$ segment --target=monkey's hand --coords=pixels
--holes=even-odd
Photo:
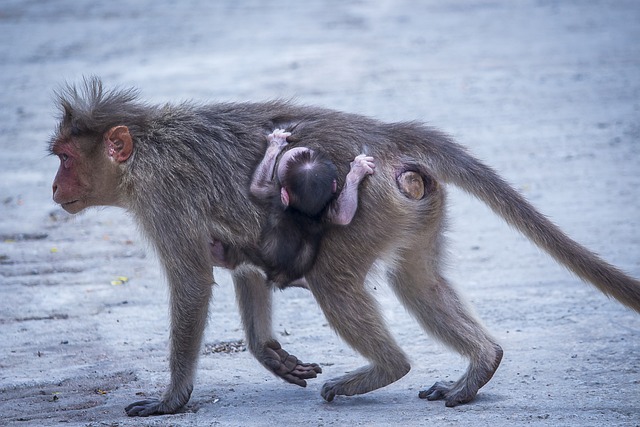
[[[350,164],[351,169],[346,178],[354,183],[359,183],[366,175],[370,175],[374,173],[375,167],[374,158],[365,154],[361,154],[356,156],[354,160]]]
[[[277,129],[267,136],[267,139],[270,145],[275,148],[281,149],[286,146],[289,142],[285,139],[292,134],[282,129]]]
[[[283,349],[278,341],[274,340],[270,340],[264,344],[262,351],[259,357],[260,362],[272,372],[287,382],[303,387],[307,385],[306,379],[316,378],[318,374],[322,373],[321,367],[315,363],[303,363],[295,356],[290,354]]]

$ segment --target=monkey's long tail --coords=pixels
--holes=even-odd
[[[455,185],[485,202],[495,212],[506,220],[509,224],[517,229],[583,280],[591,283],[608,296],[615,298],[623,304],[640,313],[640,281],[633,278],[603,260],[597,255],[568,237],[546,217],[535,209],[528,201],[492,169],[473,157],[461,146],[446,138],[438,137],[434,138],[428,137],[430,149],[427,160],[428,168],[441,180]]]

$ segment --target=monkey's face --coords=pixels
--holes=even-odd
[[[112,128],[104,134],[102,138],[74,136],[69,135],[65,127],[61,125],[61,130],[50,145],[50,152],[59,158],[60,164],[52,186],[53,194],[53,200],[69,213],[75,214],[88,207],[95,206],[122,206],[119,191],[119,186],[122,175],[120,164],[126,161],[131,156],[133,149],[132,139],[126,126],[117,126]]]
[[[58,157],[60,163],[52,185],[53,200],[69,213],[74,214],[92,206],[117,205],[117,184],[119,174],[114,163],[107,161],[107,156],[102,153],[98,153],[91,156],[85,154],[72,142],[54,143],[51,153]]]
[[[53,200],[69,213],[78,213],[86,207],[86,193],[89,186],[87,180],[80,171],[79,162],[81,156],[76,148],[70,142],[55,142],[52,148],[52,154],[57,156],[60,163],[52,185],[53,195]]]

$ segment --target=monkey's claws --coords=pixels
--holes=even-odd
[[[307,384],[306,379],[316,378],[318,374],[322,373],[321,367],[315,363],[304,363],[295,356],[290,354],[283,349],[277,341],[273,340],[266,343],[263,350],[262,361],[265,366],[276,375],[288,382],[305,388]]]

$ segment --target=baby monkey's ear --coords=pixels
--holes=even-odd
[[[286,207],[288,207],[290,202],[289,193],[286,188],[286,187],[282,186],[280,192],[281,200],[282,204]]]

